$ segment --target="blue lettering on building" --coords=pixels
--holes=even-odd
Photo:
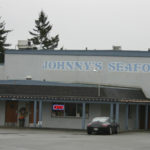
[[[124,67],[125,71],[126,72],[132,72],[133,71],[132,68],[132,64],[129,64],[125,65],[125,69]]]
[[[55,70],[60,71],[95,71],[93,70],[101,71],[103,69],[102,62],[82,61],[45,61],[43,64],[43,69],[46,70],[50,70],[53,71],[51,70],[55,71],[53,70],[57,71]]]
[[[98,71],[104,70],[103,69],[103,63],[101,62],[96,62],[95,65],[96,68],[94,68]]]
[[[141,69],[141,64],[134,64],[134,72],[139,72]]]
[[[54,61],[50,62],[49,61],[47,67],[51,70],[55,70],[56,68],[56,62]]]
[[[73,62],[68,61],[67,63],[66,61],[66,70],[73,70]]]
[[[142,68],[143,72],[150,72],[150,64],[143,64]]]
[[[103,70],[111,72],[120,72],[137,73],[150,73],[150,64],[148,63],[135,63],[117,62],[112,62],[106,63],[105,67],[104,69],[103,62],[99,61],[45,61],[42,66],[42,67],[44,70],[55,71],[103,71]]]
[[[91,63],[88,62],[83,63],[85,64],[85,69],[86,71],[90,71],[90,67],[89,64]]]
[[[64,70],[65,66],[64,62],[62,61],[58,62],[57,63],[57,70]]]
[[[119,63],[116,64],[117,70],[117,72],[123,72],[124,70],[124,64],[119,62]]]
[[[82,62],[78,61],[80,62],[75,62],[75,70],[78,70],[82,71],[83,70],[83,66]]]
[[[108,71],[110,71],[115,72],[116,70],[115,64],[116,63],[112,62],[108,64]]]

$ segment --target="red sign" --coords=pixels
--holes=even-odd
[[[64,105],[54,104],[53,106],[53,110],[64,110]]]

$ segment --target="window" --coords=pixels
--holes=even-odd
[[[58,104],[53,104],[52,107],[52,115],[53,117],[58,116],[64,116],[64,109],[54,109],[54,106],[63,106],[65,104],[60,103]]]
[[[52,105],[52,117],[56,117],[54,116],[59,117],[82,117],[82,105],[81,103],[77,104],[73,103],[68,103],[62,104],[64,103],[58,103],[60,104],[53,103]],[[89,104],[86,104],[86,117],[90,116],[89,115]],[[53,109],[55,107],[53,106],[57,106],[59,107],[57,108],[61,108],[58,106],[64,106],[64,109]]]
[[[116,115],[116,105],[113,104],[113,119],[115,119]]]
[[[132,118],[132,106],[130,105],[128,105],[128,118]]]
[[[81,117],[82,115],[82,104],[77,104],[77,108],[76,117]]]
[[[66,103],[65,106],[65,116],[76,116],[76,104],[71,104],[73,103],[69,104],[71,103]]]

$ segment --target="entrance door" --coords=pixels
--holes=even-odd
[[[29,119],[29,123],[33,123],[34,121],[34,102],[31,102],[30,105],[30,110]],[[37,108],[36,119],[37,124],[39,120],[39,104],[37,102]]]
[[[145,106],[140,106],[139,113],[139,128],[141,129],[145,129]]]
[[[17,117],[18,103],[17,101],[6,101],[6,107],[5,118],[5,122],[8,123],[17,123]]]

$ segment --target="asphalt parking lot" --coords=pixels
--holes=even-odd
[[[117,135],[87,135],[86,132],[82,131],[74,131],[52,130],[30,129],[12,129],[0,128],[0,150],[150,150],[150,132],[127,132],[121,133]]]

